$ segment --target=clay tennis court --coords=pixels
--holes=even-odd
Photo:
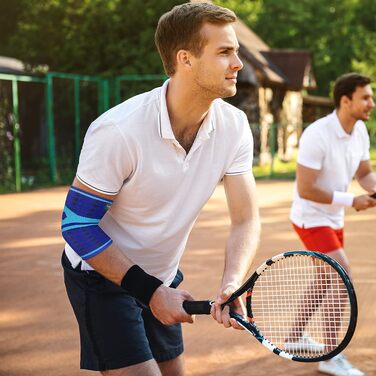
[[[63,242],[59,232],[61,212],[67,190],[66,186],[27,193],[0,195],[0,376],[60,376],[64,375],[77,376],[93,375],[93,372],[79,370],[79,349],[78,332],[73,314],[64,290],[60,260]],[[250,335],[222,327],[208,317],[196,317],[196,323],[192,325],[184,324],[187,376],[226,376],[271,375],[308,376],[317,374],[316,365],[296,363],[280,358],[266,350]],[[352,271],[359,304],[358,326],[353,339],[347,350],[348,359],[368,375],[376,375],[376,256],[376,209],[358,213],[350,209],[347,211],[345,246],[352,265]],[[188,290],[198,299],[215,298],[223,267],[223,251],[229,223],[225,203],[223,187],[219,185],[213,196],[202,212],[191,235],[181,266],[186,278],[181,287]],[[300,249],[300,244],[290,226],[288,215],[293,186],[292,182],[278,181],[257,181],[263,228],[260,247],[254,263],[254,267],[268,257],[285,250]],[[358,191],[354,184],[353,191]]]

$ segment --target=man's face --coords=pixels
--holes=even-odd
[[[365,121],[369,119],[371,111],[375,106],[373,99],[373,94],[372,89],[370,85],[362,86],[358,86],[352,95],[352,97],[349,101],[348,108],[349,113],[353,118],[357,120],[361,120]]]
[[[207,42],[203,49],[200,57],[191,57],[193,78],[195,83],[199,88],[200,92],[205,95],[210,99],[230,97],[236,95],[237,72],[244,67],[238,56],[238,52],[239,46],[234,29],[231,24],[217,25],[207,23],[202,26],[201,32]]]

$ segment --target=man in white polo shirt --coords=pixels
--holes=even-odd
[[[201,209],[210,197],[218,183],[223,179],[231,221],[230,234],[226,245],[223,277],[212,311],[213,318],[226,327],[241,328],[229,315],[229,306],[222,310],[221,305],[242,282],[254,256],[259,238],[260,224],[252,172],[253,140],[245,114],[221,99],[235,95],[237,73],[243,67],[238,55],[239,46],[232,24],[237,19],[232,11],[207,3],[177,5],[160,18],[155,38],[169,80],[161,87],[130,99],[106,112],[91,124],[86,134],[75,179],[68,193],[63,214],[62,231],[66,244],[62,259],[66,288],[79,325],[81,344],[81,368],[101,371],[105,375],[184,375],[181,323],[194,321],[182,308],[183,301],[193,299],[189,293],[176,288],[183,278],[178,266],[190,232]],[[232,310],[245,314],[241,299],[232,304]]]
[[[358,211],[367,209],[376,206],[376,200],[369,196],[376,192],[376,176],[371,167],[369,150],[370,142],[366,127],[363,121],[369,120],[370,112],[375,106],[372,96],[372,91],[369,78],[356,73],[349,73],[338,78],[335,83],[333,95],[336,108],[332,114],[320,119],[308,126],[300,139],[296,175],[296,184],[290,217],[293,223],[294,228],[307,249],[325,253],[337,260],[349,273],[349,264],[344,251],[344,235],[343,231],[344,221],[344,207],[349,206]],[[341,354],[328,361],[320,363],[319,368],[321,372],[333,375],[350,376],[362,376],[362,372],[352,366]],[[367,193],[357,196],[347,192],[348,186],[354,177]]]

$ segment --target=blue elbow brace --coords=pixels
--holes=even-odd
[[[101,252],[112,244],[111,238],[99,227],[99,223],[111,205],[112,201],[84,191],[75,187],[71,187],[68,193],[62,217],[62,234],[64,239],[70,246],[81,258],[85,260],[90,258]]]

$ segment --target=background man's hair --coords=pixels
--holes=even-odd
[[[181,5],[176,6],[162,16],[159,20],[155,35],[155,42],[162,60],[166,74],[170,76],[174,75],[176,71],[176,54],[180,49],[188,50],[194,54],[194,56],[199,57],[206,42],[205,38],[201,33],[202,25],[206,22],[219,25],[236,22],[236,15],[231,10],[208,3],[186,3]]]
[[[342,96],[347,96],[350,100],[352,97],[352,95],[358,86],[363,87],[371,83],[371,81],[369,77],[362,75],[358,73],[347,73],[337,78],[334,86],[333,95],[335,105],[336,109],[340,107],[340,101]]]

